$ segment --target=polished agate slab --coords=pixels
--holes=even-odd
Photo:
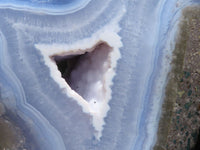
[[[0,80],[1,102],[8,114],[14,114],[13,120],[21,119],[17,126],[26,129],[24,133],[27,141],[32,141],[33,149],[50,150],[143,150],[152,149],[156,141],[156,136],[160,115],[167,75],[170,70],[170,64],[180,17],[181,10],[187,6],[198,3],[194,0],[135,0],[105,0],[45,1],[27,1],[13,0],[0,2]]]

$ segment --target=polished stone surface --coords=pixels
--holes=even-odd
[[[62,1],[62,4],[57,1],[13,1],[0,1],[0,90],[1,102],[4,106],[10,117],[10,121],[16,122],[17,118],[21,120],[17,125],[20,129],[25,128],[28,136],[24,135],[27,141],[31,140],[38,150],[134,150],[147,150],[152,149],[156,141],[157,135],[157,131],[161,113],[167,79],[167,75],[171,69],[170,64],[178,30],[178,25],[183,8],[199,2],[195,0],[99,0],[91,0]],[[74,85],[81,87],[81,92],[71,85],[66,82],[52,56],[64,56],[92,54],[96,57],[89,57],[90,63],[85,59],[79,63],[78,69],[74,69],[73,81]],[[111,50],[106,57],[107,59],[102,59],[100,49],[107,50]],[[97,48],[99,43],[106,43],[106,46],[102,48]],[[96,48],[98,53],[94,53]],[[86,64],[84,67],[80,64]],[[13,115],[17,117],[12,118]]]

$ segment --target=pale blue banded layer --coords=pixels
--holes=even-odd
[[[19,10],[30,11],[34,13],[43,14],[43,13],[48,14],[56,15],[57,14],[67,14],[75,12],[85,7],[91,0],[1,0],[0,3],[0,8],[9,8],[15,10]]]
[[[185,7],[196,3],[199,1],[191,0],[103,0],[92,0],[80,9],[67,13],[70,8],[68,3],[61,6],[50,3],[38,7],[38,3],[31,3],[28,1],[25,5],[21,5],[23,1],[14,1],[8,5],[2,1],[0,3],[0,38],[0,84],[1,96],[8,97],[3,102],[9,110],[15,111],[23,120],[27,122],[27,126],[33,131],[33,136],[41,150],[148,150],[152,148],[156,140],[156,134],[160,116],[163,97],[167,74],[170,69],[170,65],[171,55],[174,47],[174,43],[181,11]],[[35,48],[35,44],[50,44],[54,43],[61,44],[70,44],[89,37],[111,22],[117,17],[115,16],[125,12],[119,23],[120,29],[119,35],[123,44],[123,48],[120,48],[121,56],[116,69],[116,75],[113,80],[112,93],[112,98],[109,103],[110,109],[105,120],[105,124],[100,141],[96,140],[94,134],[95,130],[91,122],[91,116],[83,112],[81,107],[73,99],[66,96],[54,80],[50,76],[49,69],[45,64],[40,51]],[[85,2],[87,1],[77,1],[77,3]],[[43,15],[37,13],[42,11]]]

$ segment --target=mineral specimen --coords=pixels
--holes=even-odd
[[[185,7],[200,3],[196,0],[82,0],[0,0],[0,102],[2,106],[3,118],[13,124],[14,133],[19,133],[23,143],[12,149],[18,148],[44,150],[148,150],[153,148],[156,142],[158,126],[161,114],[168,74],[171,68],[172,54],[175,47],[176,35],[179,30],[178,25],[182,11]],[[186,93],[178,92],[180,96]],[[2,148],[9,149],[9,145]],[[188,78],[191,74],[185,73]],[[189,91],[189,95],[194,94]]]

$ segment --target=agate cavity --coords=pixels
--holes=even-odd
[[[117,62],[120,57],[120,53],[119,49],[122,45],[120,37],[117,33],[118,33],[120,29],[117,22],[118,17],[115,21],[109,24],[102,29],[95,33],[89,38],[84,39],[76,42],[72,44],[53,44],[49,45],[43,44],[38,44],[34,46],[40,51],[44,58],[45,64],[49,67],[50,71],[50,75],[58,84],[63,92],[69,97],[75,100],[82,108],[83,112],[84,112],[92,116],[92,124],[96,132],[94,134],[98,140],[102,135],[103,125],[105,125],[104,118],[106,117],[107,113],[110,108],[108,103],[111,99],[111,89],[113,77],[115,76],[115,69],[117,65]]]
[[[105,86],[105,77],[106,71],[107,73],[110,68],[110,57],[109,55],[112,49],[108,44],[104,42],[101,42],[95,46],[91,49],[87,49],[86,51],[82,51],[83,54],[76,55],[77,52],[76,52],[68,54],[68,53],[59,54],[57,55],[51,56],[51,59],[57,64],[59,72],[60,71],[62,75],[62,76],[70,87],[71,87],[71,89],[78,93],[85,101],[94,105],[94,111],[96,110],[95,105],[97,105],[100,101],[100,103],[105,100],[106,87]]]

